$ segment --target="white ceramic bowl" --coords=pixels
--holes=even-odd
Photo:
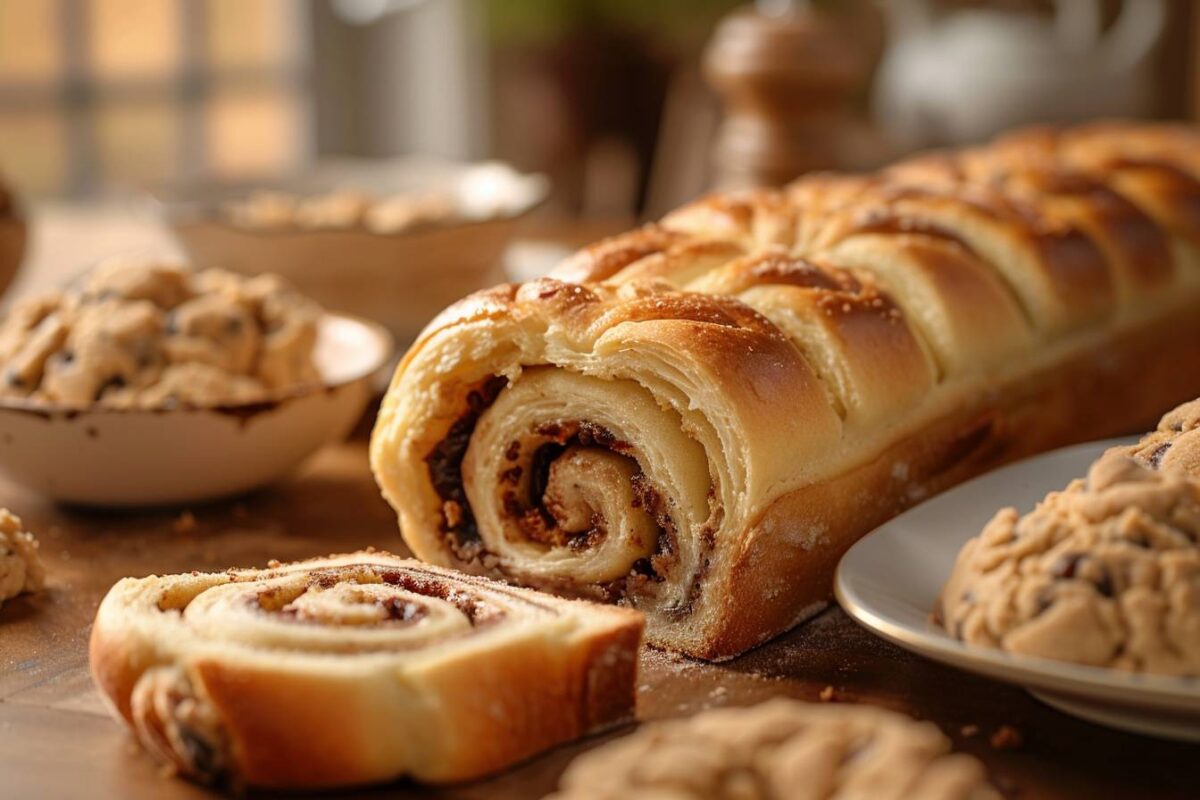
[[[104,409],[66,410],[20,402],[0,401],[0,474],[11,481],[34,490],[58,502],[96,506],[121,507],[191,503],[237,494],[277,481],[321,447],[344,438],[359,419],[374,394],[373,376],[390,361],[394,341],[383,327],[355,318],[328,313],[321,321],[315,357],[325,385],[270,402],[203,409],[143,410]]]
[[[381,322],[402,342],[410,342],[437,313],[461,297],[505,280],[501,256],[520,219],[543,201],[548,193],[548,182],[541,176],[521,174],[500,164],[469,165],[409,158],[369,160],[340,159],[323,162],[306,175],[267,186],[209,186],[160,194],[167,221],[181,248],[195,265],[221,267],[245,274],[272,272],[285,277],[303,293],[329,308],[337,308]],[[236,227],[220,217],[219,208],[231,200],[247,198],[253,188],[268,188],[302,196],[343,188],[368,191],[384,196],[439,190],[452,191],[459,201],[461,218],[387,233],[362,228],[255,230]]]
[[[1188,741],[1200,741],[1200,680],[1138,674],[1017,655],[990,648],[970,646],[951,638],[931,620],[931,613],[962,545],[981,530],[997,509],[1010,505],[1027,512],[1050,491],[1061,489],[1073,479],[1085,474],[1090,464],[1110,447],[1135,440],[1111,440],[1066,448],[999,469],[938,496],[893,519],[854,545],[840,561],[835,582],[836,595],[847,612],[869,630],[911,651],[952,666],[1022,686],[1049,705],[1092,722],[1134,732]]]

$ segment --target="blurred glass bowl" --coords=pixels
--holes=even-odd
[[[383,160],[338,159],[323,162],[301,177],[271,184],[208,186],[158,194],[167,222],[191,262],[198,267],[221,267],[248,274],[275,271],[328,309],[363,316],[389,328],[401,344],[412,340],[426,323],[444,307],[471,292],[505,280],[500,258],[519,218],[541,203],[548,193],[548,181],[540,175],[524,175],[496,161],[473,165],[424,159],[407,158]],[[236,208],[266,191],[309,200],[339,193],[371,195],[380,199],[379,210],[408,198],[441,198],[449,201],[454,213],[435,218],[406,216],[404,208],[381,224],[321,227],[297,224],[247,225],[236,220]]]

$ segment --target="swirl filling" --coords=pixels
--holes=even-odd
[[[539,617],[548,611],[532,601],[491,588],[485,593],[473,593],[463,587],[450,586],[436,576],[411,568],[402,570],[366,563],[333,566],[311,571],[290,571],[285,567],[272,571],[210,575],[182,590],[175,586],[165,590],[157,605],[161,611],[178,611],[193,635],[210,640],[242,644],[249,647],[322,653],[361,654],[408,650],[462,636],[503,622],[508,616]]]
[[[520,582],[572,595],[654,606],[665,611],[683,611],[692,600],[710,543],[713,499],[705,449],[685,432],[680,416],[659,402],[643,387],[632,381],[605,380],[551,368],[531,368],[498,392],[492,382],[469,394],[468,409],[426,460],[435,489],[443,500],[442,531],[458,559],[480,563]],[[572,418],[563,411],[578,408],[581,414]]]

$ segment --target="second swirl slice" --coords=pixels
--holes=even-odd
[[[634,612],[561,600],[378,553],[364,552],[267,568],[122,580],[100,606],[91,641],[92,671],[103,692],[146,747],[184,773],[201,780],[275,787],[329,787],[388,780],[405,775],[431,782],[461,781],[496,771],[548,747],[624,719],[632,712],[642,618]]]

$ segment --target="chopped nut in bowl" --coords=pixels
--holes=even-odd
[[[278,478],[326,442],[345,436],[371,397],[370,378],[387,362],[393,348],[389,334],[371,323],[327,312],[275,275],[243,276],[217,269],[197,271],[175,264],[115,261],[100,265],[63,290],[17,303],[0,326],[0,472],[59,501],[101,505],[137,505],[195,501],[244,491]]]

